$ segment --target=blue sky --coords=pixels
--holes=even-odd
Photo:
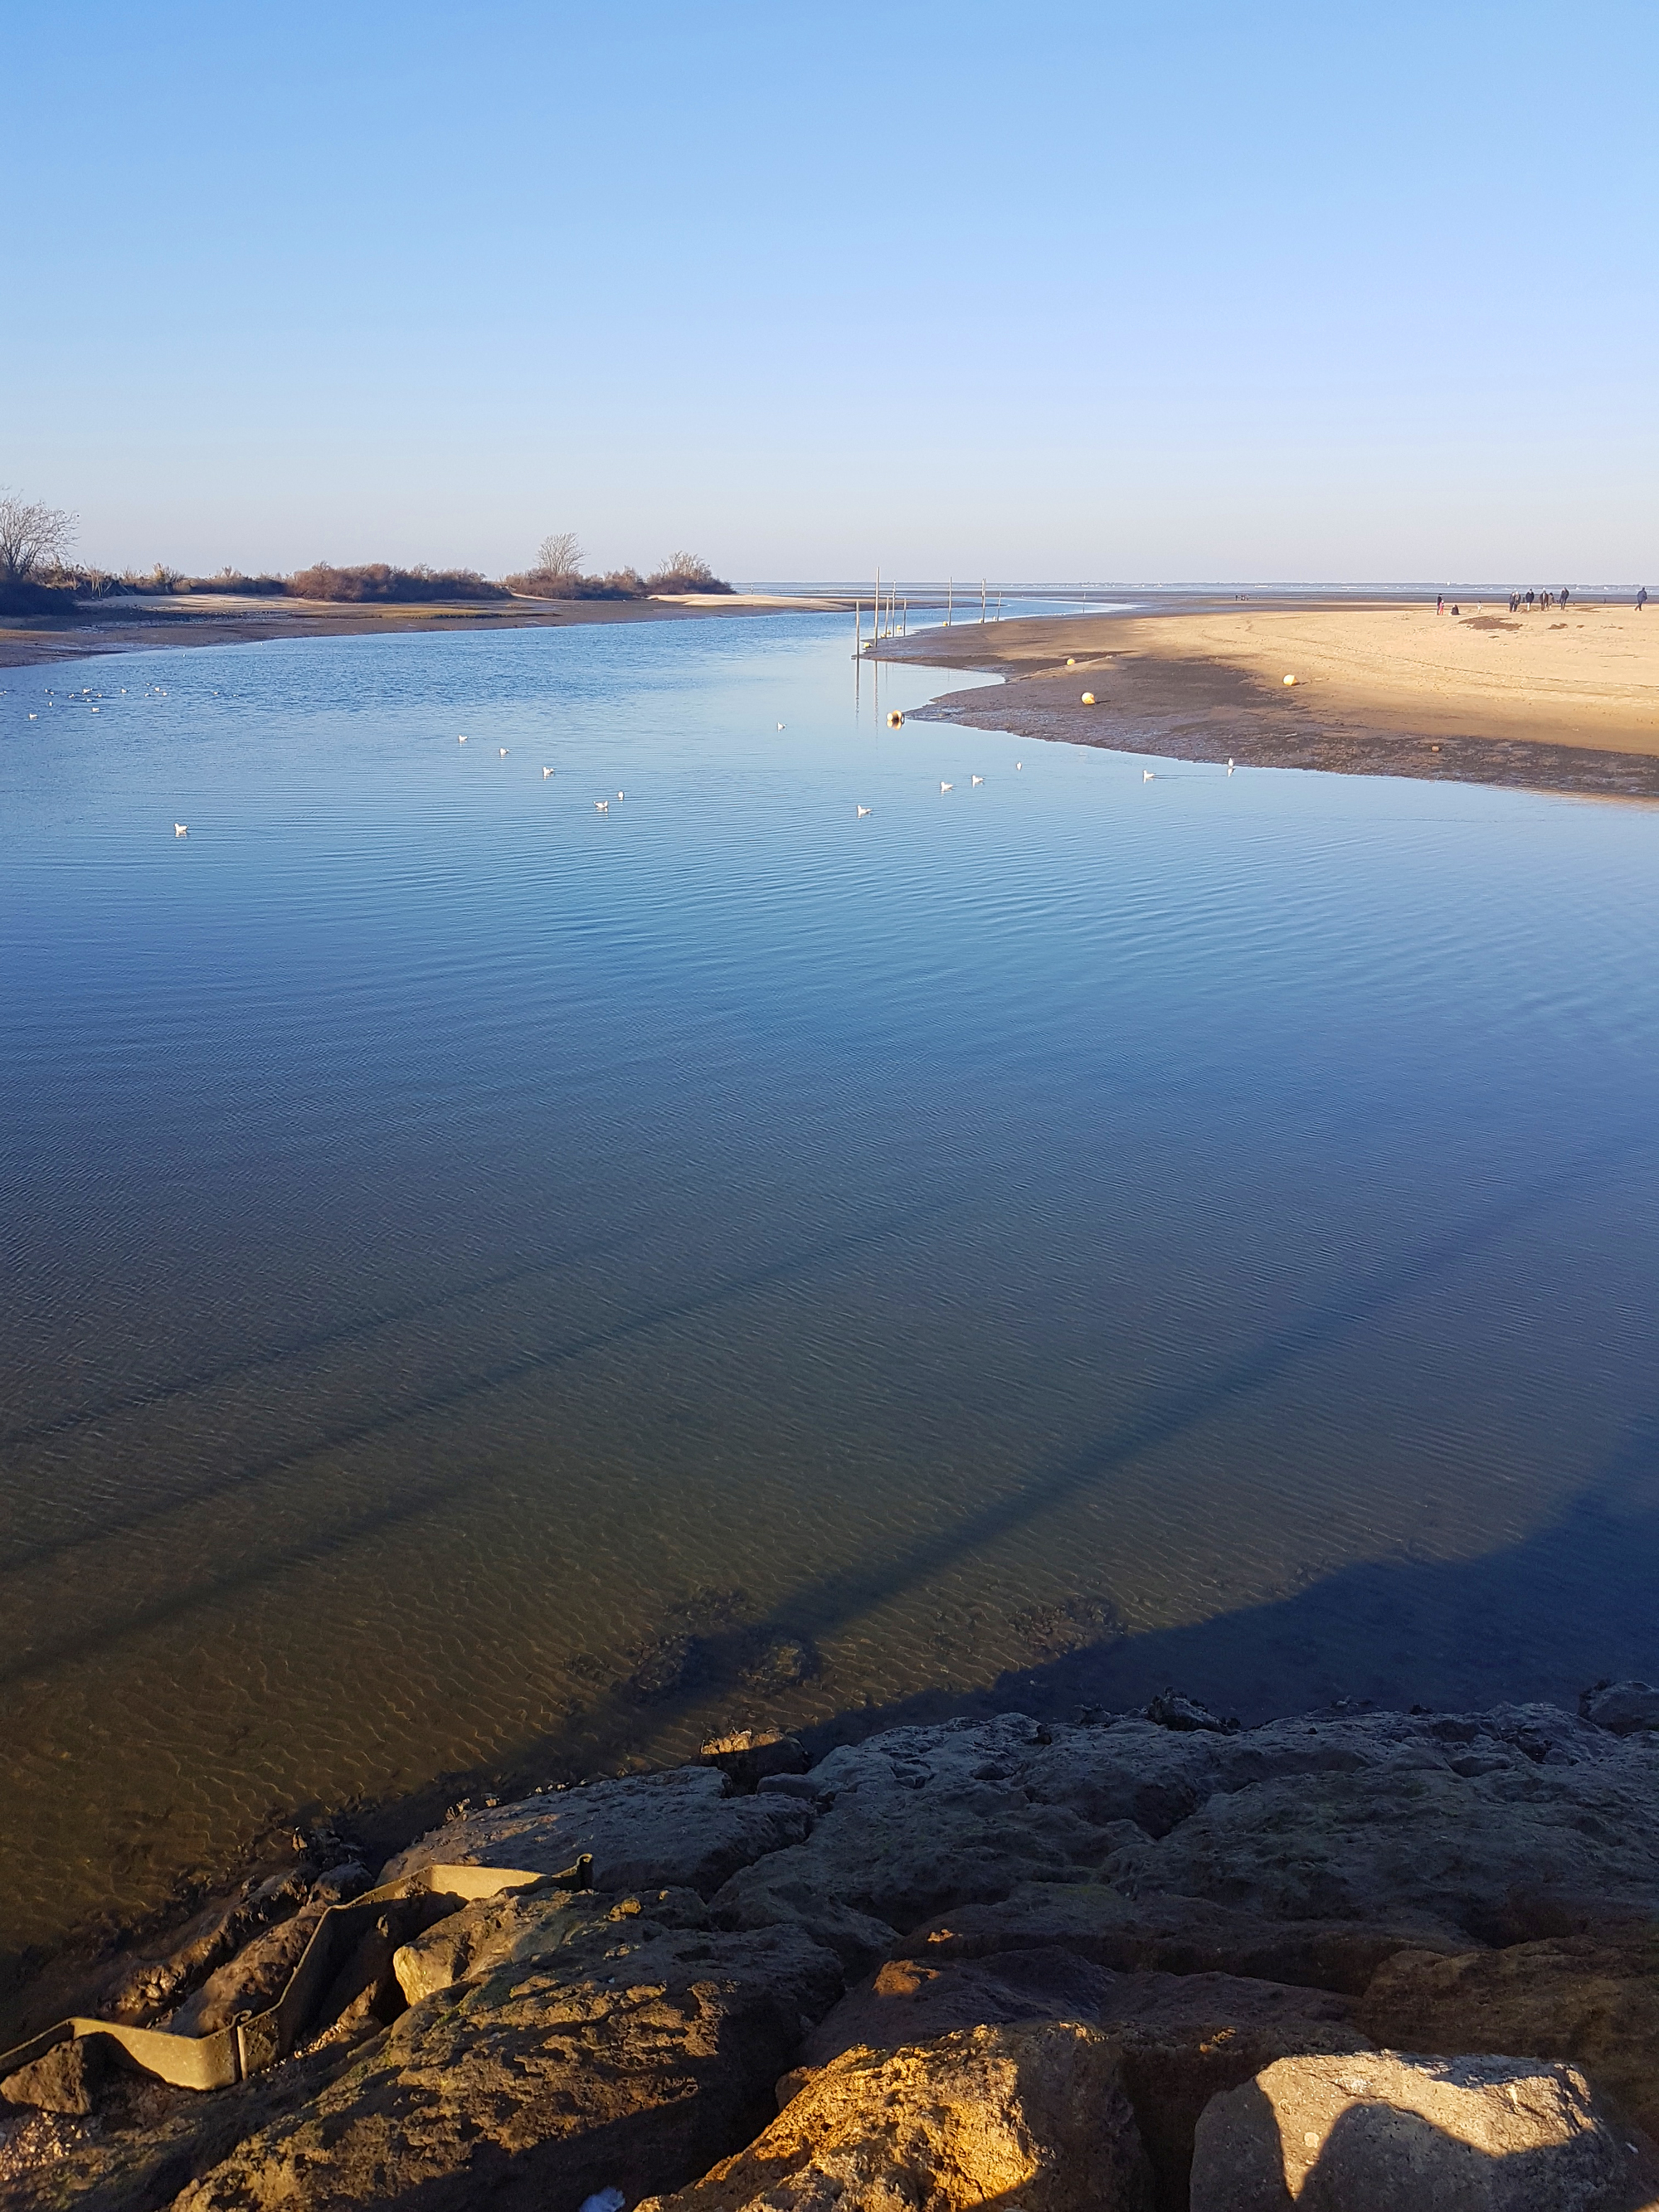
[[[599,566],[695,548],[735,576],[842,576],[868,569],[1036,579],[1469,578],[1582,583],[1655,571],[1656,154],[1659,12],[1646,0],[1575,5],[802,6],[757,0],[697,9],[295,0],[238,7],[86,3],[14,9],[0,53],[9,185],[0,246],[9,331],[0,369],[0,481],[78,511],[86,558],[206,568],[381,558],[517,567],[548,529],[574,527]]]

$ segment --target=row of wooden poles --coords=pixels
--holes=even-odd
[[[871,642],[890,635],[908,635],[908,599],[898,598],[896,586],[889,585],[884,599],[878,569],[872,595]],[[855,657],[860,657],[864,647],[861,597],[855,599]],[[980,623],[990,619],[988,580],[981,579]],[[954,613],[954,579],[948,580],[945,625],[951,625]],[[995,594],[995,620],[1002,619],[1002,593]]]

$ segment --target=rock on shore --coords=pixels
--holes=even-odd
[[[606,2190],[689,2212],[854,2202],[946,2211],[999,2198],[1027,2209],[1444,2203],[1617,2209],[1659,2200],[1649,2128],[1659,2128],[1659,1751],[1638,1686],[1600,1686],[1582,1715],[1528,1705],[1468,1716],[1339,1712],[1231,1731],[1177,1700],[1085,1725],[1040,1725],[1019,1715],[897,1729],[835,1751],[805,1773],[711,1764],[555,1791],[452,1819],[383,1870],[462,1863],[551,1874],[591,1854],[591,1893],[542,1885],[409,1925],[374,1988],[310,2050],[234,2090],[200,2097],[83,2067],[55,2092],[20,2076],[0,2085],[0,2205],[112,2212],[343,2212],[347,2205],[442,2212],[483,2205],[573,2212]],[[298,1885],[289,1919],[174,1991],[176,2027],[218,2016],[314,1905]],[[1273,2158],[1314,2132],[1340,2152]]]

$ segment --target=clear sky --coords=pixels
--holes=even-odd
[[[1482,579],[1578,583],[1656,575],[1659,11],[1651,0],[1085,5],[528,4],[503,1],[80,1],[12,8],[0,44],[5,177],[1,234],[0,482],[79,512],[83,558],[201,569],[380,558],[520,567],[546,531],[574,528],[595,564],[650,563],[684,545],[737,577],[846,576],[869,569],[1032,579]]]

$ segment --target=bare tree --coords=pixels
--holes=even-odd
[[[66,511],[52,509],[41,503],[26,501],[20,495],[0,489],[0,587],[28,581],[41,571],[62,562],[73,539],[78,518]]]
[[[574,576],[579,573],[583,553],[575,533],[565,532],[549,535],[541,542],[537,560],[537,573],[562,578]]]
[[[704,559],[696,553],[682,550],[672,553],[664,563],[662,572],[665,575],[689,580],[713,582],[714,579],[712,571]]]

